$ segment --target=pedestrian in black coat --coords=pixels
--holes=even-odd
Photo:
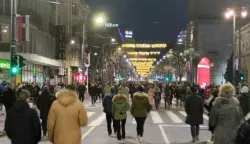
[[[37,107],[40,111],[40,119],[42,119],[42,126],[43,132],[43,136],[46,136],[47,130],[47,120],[49,111],[52,104],[54,100],[54,99],[53,95],[49,92],[49,88],[48,86],[44,86],[44,88],[41,94],[42,95],[39,95],[36,103]]]
[[[18,100],[15,102],[14,106],[10,110],[8,114],[7,115],[5,125],[6,129],[5,130],[7,135],[10,139],[12,144],[38,144],[41,138],[41,127],[40,123],[39,118],[36,111],[35,110],[30,108],[28,103],[29,101],[30,93],[26,90],[24,90],[20,92]]]
[[[7,114],[8,112],[12,107],[13,106],[16,99],[16,93],[14,89],[14,85],[12,84],[10,84],[7,91],[4,92],[2,98],[2,103],[4,104],[6,111]]]
[[[191,141],[196,142],[194,141],[199,140],[199,125],[202,124],[203,124],[203,103],[201,97],[197,95],[197,89],[193,87],[192,86],[191,90],[193,94],[191,96],[187,97],[185,105],[185,110],[187,114],[186,121],[187,124],[190,124],[191,128],[191,133],[193,140]]]

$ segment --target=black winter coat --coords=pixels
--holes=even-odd
[[[240,108],[241,106],[244,116],[246,116],[250,111],[250,96],[249,98],[248,94],[243,94],[240,96],[236,98],[238,99],[240,103]]]
[[[186,121],[187,124],[194,125],[203,124],[203,103],[201,97],[193,94],[194,95],[192,95],[188,97],[187,98],[185,104],[185,110],[187,114]]]
[[[248,114],[247,114],[245,118],[241,121],[237,130],[237,134],[235,142],[237,144],[250,144],[250,113]]]
[[[104,112],[107,113],[108,113],[112,114],[112,101],[113,95],[112,94],[108,94],[104,97],[103,101],[102,106],[103,104]]]
[[[3,93],[2,99],[2,103],[4,104],[6,111],[7,112],[11,109],[14,104],[14,103],[16,99],[16,92],[13,90],[9,88],[8,90]]]
[[[41,137],[41,127],[39,119],[36,111],[35,110],[30,108],[27,102],[18,100],[14,105],[7,115],[5,125],[5,129],[7,136],[11,139],[11,143],[14,144],[36,144],[40,141]]]
[[[52,95],[47,91],[43,91],[41,95],[39,95],[36,103],[37,106],[40,111],[40,118],[46,120],[48,116],[49,111],[52,104],[55,99],[54,99],[53,95]]]

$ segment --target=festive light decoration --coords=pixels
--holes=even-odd
[[[128,55],[141,55],[145,56],[154,55],[158,55],[161,53],[158,51],[154,51],[152,52],[127,52]]]
[[[125,48],[166,48],[167,46],[167,44],[122,44],[122,47]]]
[[[156,58],[130,58],[130,61],[133,62],[155,62],[156,60]]]

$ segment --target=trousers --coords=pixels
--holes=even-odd
[[[112,130],[111,125],[113,120],[113,125],[114,133],[118,132],[116,131],[116,127],[114,123],[114,120],[112,116],[112,113],[106,113],[106,117],[107,127],[108,133],[109,135],[112,134]]]
[[[143,137],[144,130],[144,126],[146,118],[147,117],[138,117],[136,118],[135,118],[137,125],[137,135]]]
[[[125,139],[125,132],[126,134],[125,129],[126,119],[122,119],[124,120],[114,120],[115,126],[117,130],[117,139],[120,140],[122,139],[120,138]],[[122,135],[121,133],[122,131]]]
[[[194,138],[198,136],[199,136],[199,125],[191,125],[191,134],[193,138]]]

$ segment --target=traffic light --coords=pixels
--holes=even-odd
[[[23,56],[19,56],[19,68],[21,68],[27,65],[26,64],[26,63],[23,62],[27,59],[23,58]]]
[[[240,74],[240,81],[244,81],[245,80],[245,76],[242,74]]]
[[[169,76],[165,76],[165,81],[168,82],[169,80]]]
[[[10,70],[10,74],[12,77],[16,76],[19,70],[18,65],[18,56],[16,55],[12,55],[11,58]]]

